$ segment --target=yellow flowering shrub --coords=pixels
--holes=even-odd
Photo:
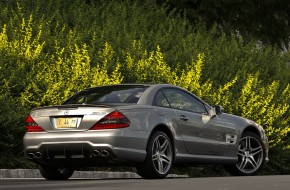
[[[33,77],[25,90],[21,95],[22,105],[31,104],[36,107],[43,105],[59,104],[67,98],[76,92],[89,87],[108,84],[113,84],[120,83],[122,80],[119,70],[121,66],[117,65],[112,73],[108,75],[106,64],[106,57],[104,58],[102,67],[98,65],[95,67],[91,67],[91,60],[87,50],[86,44],[81,47],[75,44],[73,47],[70,47],[68,56],[65,55],[64,48],[57,48],[55,55],[49,62],[40,62],[36,65],[37,69],[33,69],[35,72]]]
[[[19,31],[17,31],[17,35],[14,40],[10,41],[8,38],[7,29],[7,25],[4,25],[0,34],[0,50],[4,51],[7,54],[11,56],[15,56],[22,57],[26,59],[31,60],[38,58],[42,50],[45,43],[44,42],[40,42],[40,38],[42,34],[42,25],[38,25],[38,32],[36,36],[32,37],[33,34],[32,27],[33,18],[31,14],[28,20],[22,19],[21,24]]]
[[[162,53],[159,46],[158,45],[155,51],[148,52],[145,50],[142,55],[142,58],[138,59],[134,58],[129,51],[128,53],[127,51],[126,57],[125,70],[130,73],[129,75],[134,82],[145,83],[172,83],[172,82],[176,76],[175,72],[167,65],[165,61]]]

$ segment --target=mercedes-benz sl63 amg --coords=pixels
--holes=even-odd
[[[225,113],[221,106],[211,106],[193,94],[177,86],[165,84],[122,84],[89,88],[79,92],[70,97],[61,105],[38,108],[31,111],[26,120],[26,133],[24,137],[24,144],[25,154],[27,158],[37,164],[43,177],[49,180],[68,179],[78,167],[87,167],[110,166],[116,165],[136,167],[138,174],[144,178],[165,178],[173,166],[189,166],[205,164],[221,164],[233,175],[253,175],[257,173],[268,159],[268,142],[267,137],[261,125],[248,119]]]

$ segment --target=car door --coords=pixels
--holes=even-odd
[[[213,115],[209,114],[209,109],[213,109],[211,107],[205,104],[196,97],[189,93],[180,89],[171,88],[167,88],[162,90],[168,101],[173,109],[176,109],[177,116],[179,119],[179,126],[181,135],[187,150],[190,154],[201,155],[210,155],[221,156],[226,155],[227,152],[235,150],[236,138],[237,131],[233,127],[229,127],[225,126],[224,120],[217,115]],[[231,141],[227,140],[232,137]]]
[[[174,130],[178,129],[179,121],[178,117],[177,116],[176,110],[172,109],[168,101],[162,92],[163,91],[158,91],[155,96],[154,98],[153,105],[155,106],[155,110],[158,115],[163,117],[164,120],[168,122],[166,123],[170,123],[170,127],[173,127],[173,130],[178,133],[180,133]]]

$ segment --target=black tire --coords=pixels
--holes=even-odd
[[[228,172],[233,175],[238,176],[251,176],[257,174],[262,168],[264,164],[266,155],[265,152],[265,148],[263,143],[260,137],[256,134],[252,132],[245,132],[242,136],[240,142],[239,141],[238,154],[238,161],[237,163],[233,165],[229,165],[225,167]]]
[[[74,172],[74,169],[70,168],[65,168],[50,166],[39,166],[39,170],[41,174],[45,179],[50,180],[66,180],[70,178]]]
[[[153,133],[148,142],[147,149],[147,155],[145,160],[144,163],[139,166],[137,166],[137,173],[142,177],[146,179],[161,179],[166,177],[170,171],[173,161],[174,156],[173,155],[173,150],[172,143],[170,139],[167,135],[167,134],[161,131],[157,131]]]

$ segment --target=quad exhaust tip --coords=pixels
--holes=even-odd
[[[100,156],[101,153],[99,152],[101,151],[95,150],[92,152],[92,157],[96,157]]]
[[[91,156],[95,158],[96,157],[101,157],[99,156],[104,157],[108,157],[110,155],[109,151],[105,150],[94,150],[91,155],[93,155]]]
[[[106,150],[101,150],[101,156],[104,157],[108,157],[109,156],[109,152]]]
[[[34,155],[36,159],[38,159],[42,158],[42,153],[40,152],[36,152]]]
[[[40,152],[37,152],[33,153],[29,153],[28,152],[27,157],[29,160],[36,159],[41,159],[42,157],[42,153]]]
[[[34,153],[28,153],[27,156],[27,158],[31,160],[35,158],[35,157]]]

